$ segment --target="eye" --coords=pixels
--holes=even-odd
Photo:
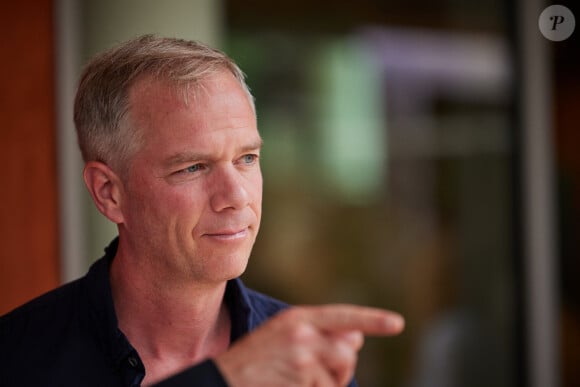
[[[257,161],[258,157],[258,155],[254,154],[247,154],[243,156],[242,156],[241,160],[243,164],[249,165],[253,164]]]
[[[199,164],[195,164],[183,169],[178,171],[177,173],[182,173],[186,174],[198,172],[204,169],[204,166],[205,165],[197,163]]]

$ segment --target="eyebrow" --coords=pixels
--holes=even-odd
[[[198,152],[189,152],[180,152],[168,157],[163,161],[163,165],[168,168],[169,167],[180,164],[200,160],[207,160],[212,158],[212,155],[208,153]],[[243,146],[237,151],[240,153],[261,149],[263,145],[263,139],[260,137],[259,139]]]

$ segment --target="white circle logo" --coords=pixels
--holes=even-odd
[[[560,5],[550,5],[540,13],[538,24],[539,24],[539,28],[544,37],[552,41],[561,41],[566,39],[571,36],[575,28],[575,19],[573,13],[567,7]]]

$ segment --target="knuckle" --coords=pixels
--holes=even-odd
[[[298,374],[302,374],[312,369],[317,363],[317,359],[311,351],[306,350],[303,348],[295,348],[291,353],[291,355],[289,363],[291,368]]]
[[[334,346],[333,351],[335,362],[338,366],[345,367],[349,368],[355,365],[358,357],[356,352],[347,344],[343,342],[337,342]]]
[[[288,335],[289,340],[292,345],[297,345],[301,346],[311,344],[315,339],[317,334],[315,329],[310,325],[306,323],[302,322],[298,322],[292,325]]]

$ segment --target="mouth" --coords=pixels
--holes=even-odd
[[[224,241],[234,241],[246,238],[249,234],[249,227],[245,227],[241,229],[233,229],[221,230],[213,231],[209,233],[205,233],[204,236],[212,239]]]

